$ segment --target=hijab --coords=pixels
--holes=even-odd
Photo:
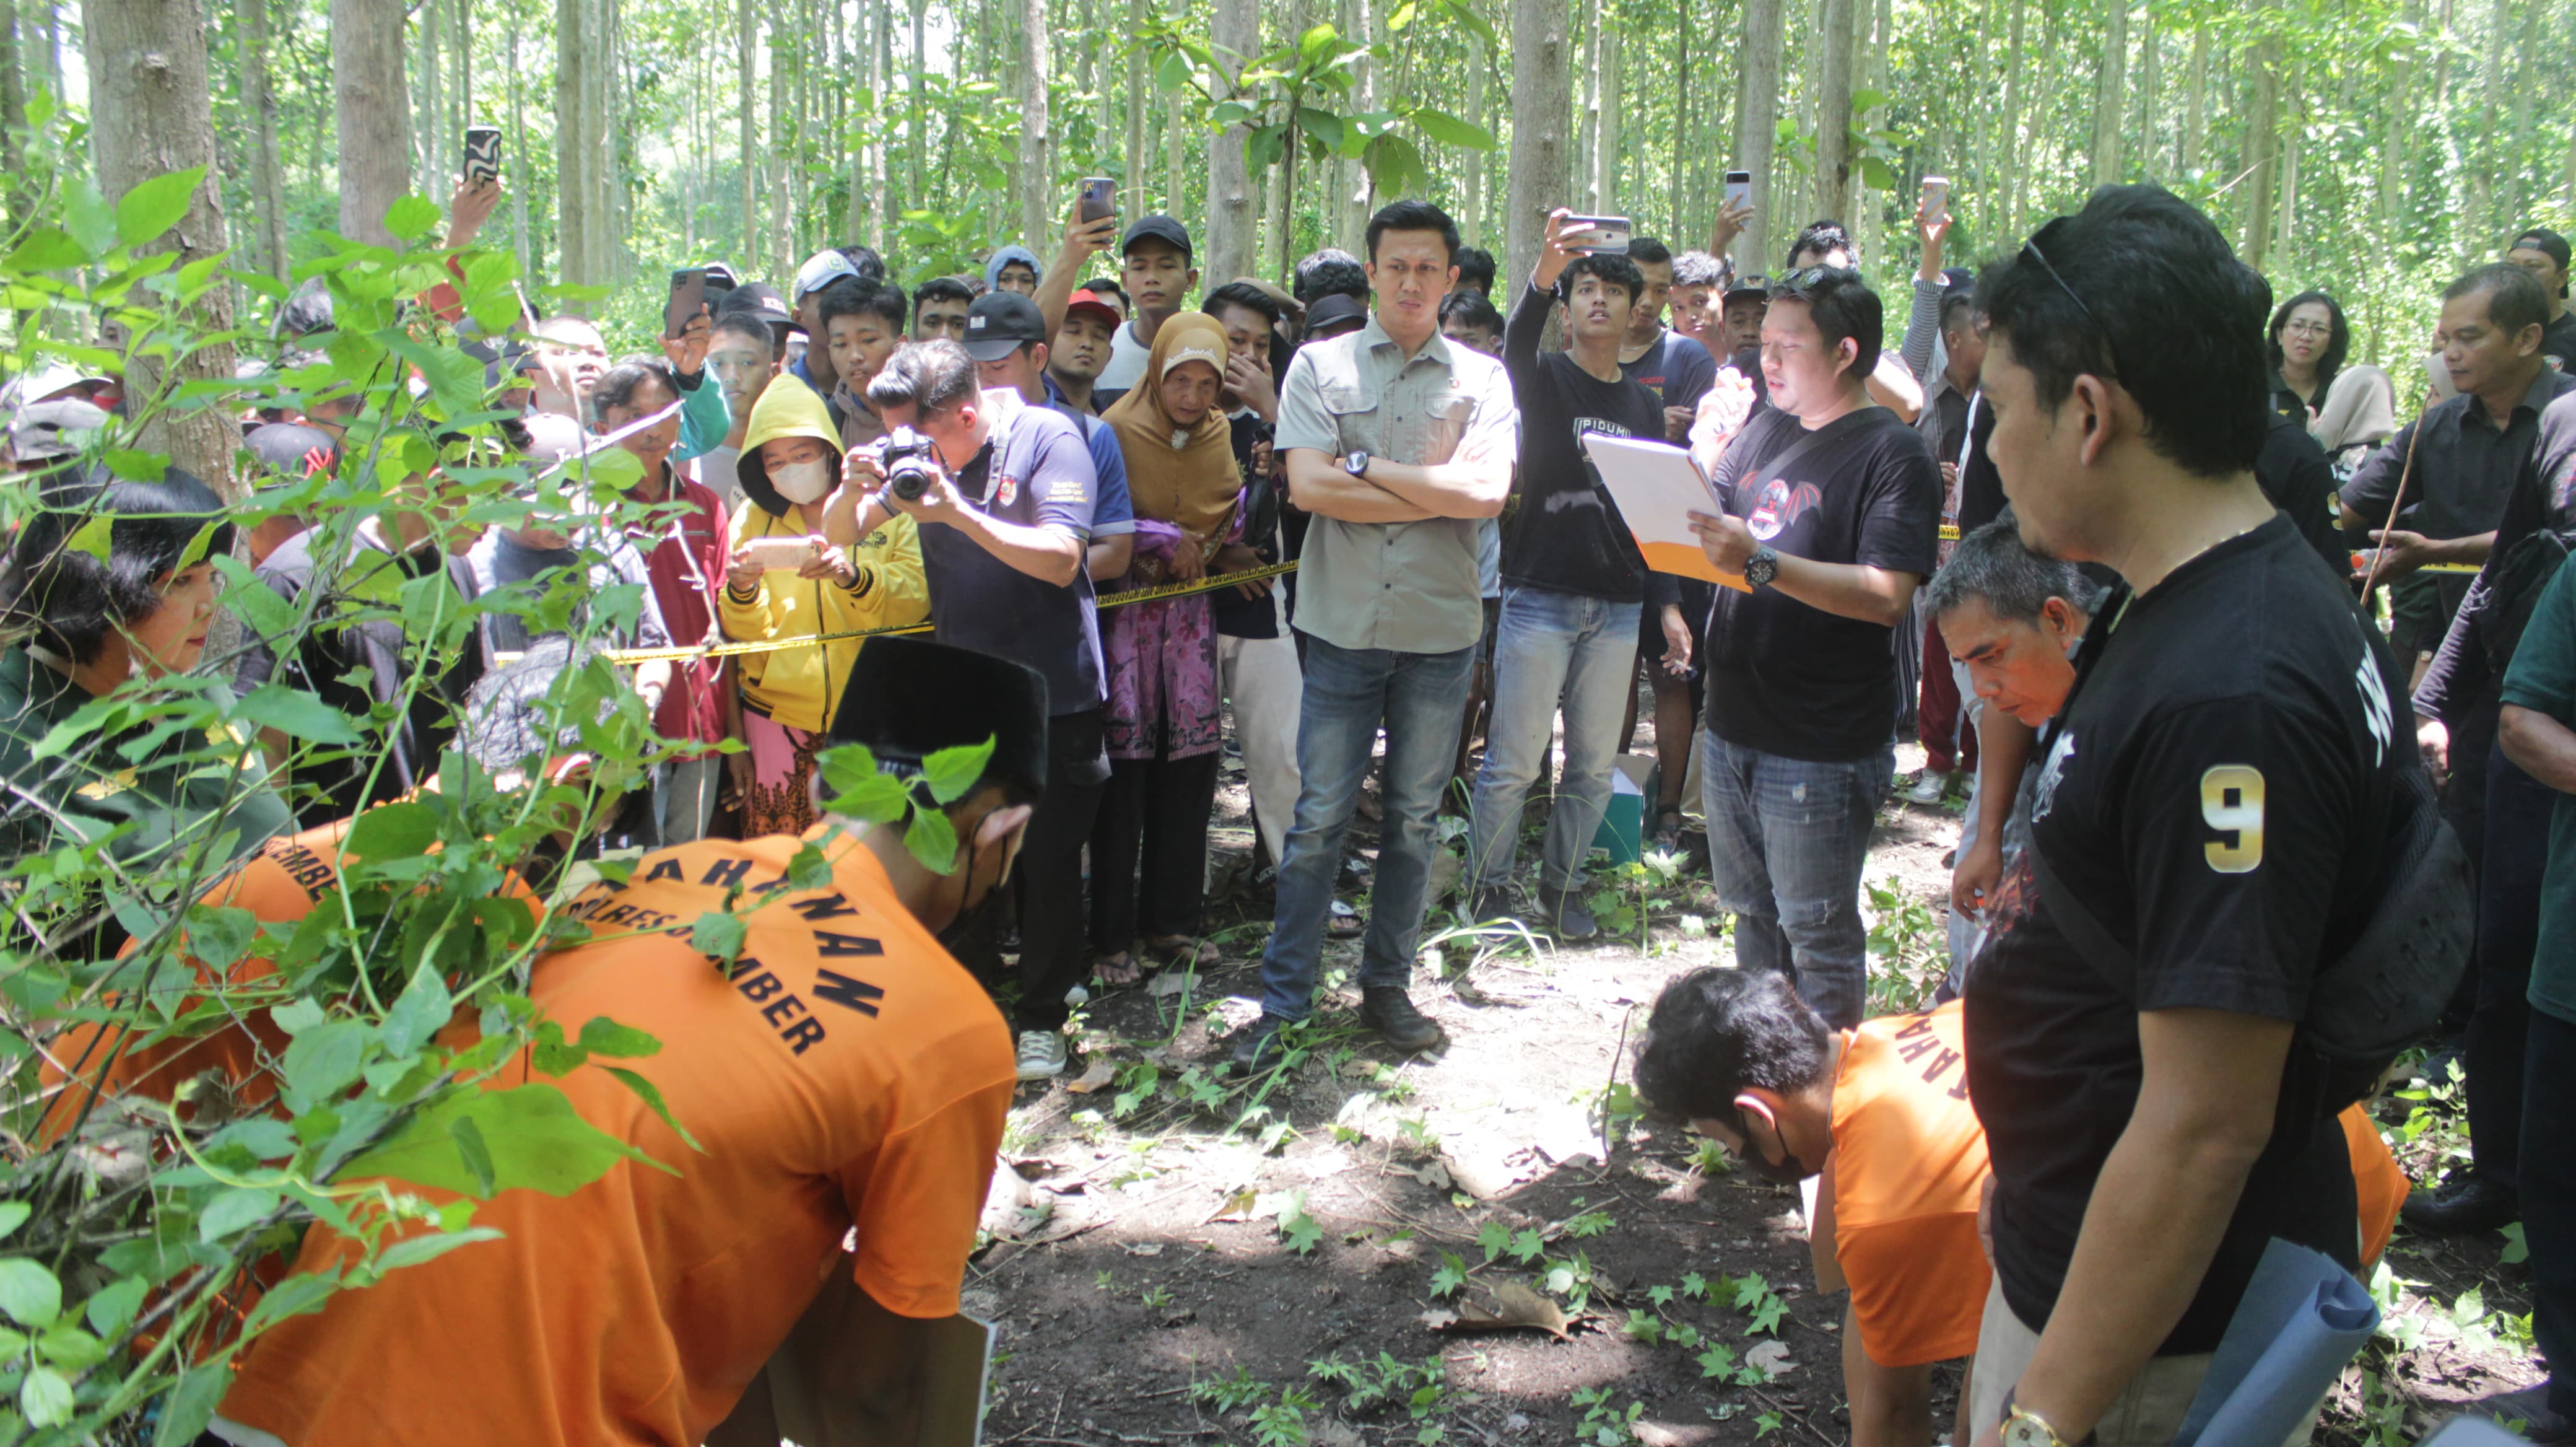
[[[1160,382],[1170,370],[1193,361],[1213,366],[1221,384],[1229,348],[1224,330],[1214,319],[1199,313],[1181,313],[1165,320],[1156,333],[1144,377],[1105,413],[1104,420],[1114,428],[1123,453],[1134,511],[1137,518],[1172,523],[1204,544],[1219,539],[1242,493],[1242,479],[1233,454],[1231,422],[1220,405],[1213,404],[1197,423],[1184,429],[1163,406]]]
[[[2351,445],[2382,442],[2397,430],[2393,385],[2384,370],[2364,363],[2338,373],[2326,394],[2323,405],[2310,431],[2329,455]]]

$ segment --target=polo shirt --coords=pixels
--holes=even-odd
[[[1134,533],[1135,525],[1122,448],[1113,428],[1094,415],[1075,408],[1050,376],[1043,379],[1048,407],[1074,423],[1085,439],[1099,479],[1090,534],[1092,541]]]
[[[1512,458],[1518,447],[1518,408],[1501,362],[1435,335],[1408,357],[1372,314],[1361,330],[1300,348],[1283,381],[1275,446],[1282,451],[1311,448],[1337,460],[1355,451],[1413,466]],[[1301,549],[1296,628],[1342,649],[1442,653],[1476,646],[1482,634],[1479,519],[1434,518],[1402,523],[1355,523],[1313,514]]]

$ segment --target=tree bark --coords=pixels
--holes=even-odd
[[[1205,282],[1212,287],[1255,271],[1255,191],[1243,145],[1250,128],[1236,124],[1209,139],[1207,227],[1202,268]],[[1211,42],[1217,64],[1216,93],[1221,99],[1236,98],[1242,69],[1260,52],[1260,17],[1256,0],[1216,0],[1212,8]]]
[[[404,15],[401,0],[331,0],[330,10],[340,194],[339,228],[343,237],[383,245],[392,243],[385,222],[390,205],[407,192],[413,162],[403,61]],[[193,0],[180,0],[194,11]]]
[[[1490,152],[1476,152],[1466,158],[1466,167],[1461,180],[1462,209],[1465,214],[1459,218],[1466,245],[1484,246],[1485,175]],[[1467,40],[1469,63],[1467,121],[1481,128],[1487,126],[1487,93],[1492,59],[1480,38],[1470,35]]]
[[[2006,45],[2006,64],[2001,124],[1995,155],[2008,179],[2004,194],[2003,225],[2005,236],[2019,236],[2022,183],[2029,167],[2023,162],[2020,114],[2024,68],[2023,42],[2026,0],[2010,0]]]
[[[243,108],[255,133],[251,140],[252,162],[251,188],[259,211],[256,249],[260,270],[283,281],[289,274],[276,98],[270,84],[267,55],[269,0],[236,0]]]
[[[1850,143],[1853,57],[1857,16],[1856,0],[1818,0],[1820,57],[1816,136],[1815,200],[1818,216],[1849,220],[1852,163]]]
[[[12,230],[26,219],[31,203],[25,192],[22,144],[26,114],[15,0],[0,0],[0,174],[0,209],[5,209],[7,226]]]
[[[531,235],[527,202],[531,170],[527,168],[528,147],[520,64],[521,19],[517,6],[511,6],[507,37],[508,84],[511,116],[511,139],[502,170],[511,199],[514,237],[514,254],[518,276],[531,277],[533,261],[540,254]],[[515,165],[521,168],[513,178],[510,168]]]
[[[1593,153],[1595,214],[1620,214],[1619,187],[1621,144],[1622,86],[1621,35],[1615,18],[1606,8],[1601,12],[1595,41],[1597,125]]]
[[[1693,145],[1691,91],[1691,21],[1685,6],[1683,23],[1674,26],[1676,95],[1671,170],[1668,180],[1668,233],[1687,248],[1692,230],[1689,222],[1687,188],[1697,154]]]
[[[1782,0],[1743,0],[1735,150],[1738,167],[1752,174],[1755,213],[1734,245],[1739,274],[1765,271],[1770,241],[1769,219],[1777,202],[1771,188],[1783,49]]]
[[[91,116],[92,161],[102,191],[112,202],[151,177],[202,167],[205,172],[178,227],[137,249],[144,254],[175,252],[181,265],[222,254],[230,245],[222,201],[208,79],[208,17],[196,0],[86,0],[82,8]],[[199,477],[229,502],[245,497],[231,469],[240,427],[221,407],[200,403],[158,411],[140,432],[140,445]],[[223,337],[234,325],[231,289],[217,285],[206,289],[188,311],[188,324],[217,340],[193,349],[175,361],[138,352],[126,357],[126,392],[140,416],[146,402],[191,381],[232,381],[235,347]],[[395,28],[400,24],[400,8],[389,6]],[[398,67],[393,95],[400,95]]]
[[[1558,0],[1511,0],[1511,140],[1504,226],[1506,241],[1505,274],[1497,281],[1506,298],[1534,269],[1546,214],[1567,199],[1571,176],[1572,47],[1569,32],[1570,7]]]
[[[585,137],[589,68],[604,61],[589,26],[590,0],[556,0],[556,90],[555,101],[557,180],[557,282],[568,285],[584,285],[590,281],[590,228],[603,220],[593,209],[595,186],[591,173],[595,152]],[[572,302],[569,308],[578,315],[586,310],[584,303]]]
[[[2203,169],[2207,118],[2206,107],[2209,64],[2209,35],[2205,26],[2195,26],[2191,41],[2185,120],[2176,170],[2184,176],[2191,176]]]
[[[1185,194],[1188,170],[1187,145],[1186,89],[1172,93],[1165,106],[1163,139],[1166,150],[1167,174],[1165,213],[1177,217],[1189,216]]]
[[[2279,153],[2278,107],[2280,75],[2278,40],[2266,36],[2248,51],[2250,81],[2244,133],[2239,162],[2243,195],[2241,204],[2240,255],[2247,265],[2261,271],[2268,251]],[[2268,8],[2267,0],[2253,0],[2256,12]]]
[[[1130,45],[1126,69],[1126,142],[1122,156],[1129,195],[1123,214],[1138,218],[1153,211],[1148,182],[1152,160],[1145,147],[1149,92],[1143,51]],[[1147,0],[1127,0],[1127,34],[1131,37],[1141,34],[1147,25]]]
[[[759,238],[760,152],[758,116],[759,85],[757,71],[759,20],[752,0],[739,0],[736,13],[736,48],[740,185],[741,253],[745,266],[755,265],[762,252]],[[920,185],[916,168],[914,190]]]
[[[1374,204],[1374,177],[1364,162],[1354,160],[1346,171],[1347,189],[1342,201],[1341,222],[1335,244],[1350,246],[1363,235]],[[1354,62],[1356,83],[1351,110],[1360,114],[1380,109],[1379,65],[1373,56]],[[1356,44],[1365,47],[1375,44],[1377,0],[1350,0],[1356,30],[1351,37]]]
[[[2101,59],[2097,74],[2092,141],[2092,182],[2096,187],[2119,182],[2123,172],[2122,137],[2125,102],[2124,90],[2127,65],[2127,0],[2107,0]]]
[[[435,0],[429,0],[419,14],[416,144],[414,189],[423,194],[433,194],[434,179],[440,169],[442,124],[440,87],[443,46],[440,23],[443,7]]]

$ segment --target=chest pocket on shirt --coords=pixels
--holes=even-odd
[[[1319,400],[1324,410],[1332,416],[1339,441],[1338,454],[1344,455],[1357,450],[1385,452],[1391,440],[1386,434],[1378,395],[1355,384],[1329,384],[1319,388]]]
[[[1451,461],[1476,414],[1477,400],[1472,394],[1451,392],[1435,394],[1429,398],[1419,419],[1419,455],[1424,465],[1440,465]]]

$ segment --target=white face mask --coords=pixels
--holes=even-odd
[[[832,490],[835,480],[830,464],[821,460],[810,460],[773,466],[769,471],[769,481],[783,497],[793,503],[808,504],[820,500]]]

